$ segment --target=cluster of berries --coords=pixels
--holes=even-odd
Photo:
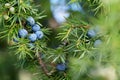
[[[32,28],[32,33],[28,34],[28,31],[25,29],[20,29],[18,32],[19,39],[20,38],[24,38],[28,36],[28,38],[30,41],[31,42],[35,42],[37,39],[41,39],[42,38],[44,34],[43,33],[40,29],[40,27],[37,23],[36,25],[34,18],[33,20],[33,16],[32,18],[31,16],[27,18],[27,22]]]
[[[6,3],[5,6],[5,8],[9,9],[10,13],[14,14],[15,12],[15,8],[13,6],[12,7],[10,3]],[[5,14],[3,15],[5,16],[3,16],[5,20],[8,20],[9,19],[9,15]]]
[[[100,30],[96,27],[95,29],[89,29],[87,33],[87,35],[89,38],[93,38],[96,37],[99,31]],[[60,63],[56,65],[56,69],[60,71],[65,71],[67,67],[65,63]],[[98,47],[102,42],[100,39],[96,39],[98,40],[95,40],[94,45],[94,47]]]
[[[99,32],[99,29],[97,27],[94,29],[89,29],[87,33],[88,37],[92,38],[96,37],[98,32]],[[98,47],[102,42],[100,39],[96,39],[98,40],[95,40],[94,45],[94,47]]]

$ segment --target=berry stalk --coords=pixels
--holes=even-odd
[[[52,75],[53,72],[54,74],[54,69],[49,72],[45,64],[42,59],[40,54],[38,54],[38,61],[42,69],[46,76],[48,76],[48,77]]]

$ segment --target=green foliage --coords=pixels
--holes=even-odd
[[[35,5],[33,1],[25,0],[0,0],[0,8],[1,6],[0,13],[0,39],[5,38],[6,38],[8,43],[10,46],[11,52],[15,54],[17,56],[18,62],[17,66],[20,66],[25,69],[36,75],[33,75],[33,80],[81,80],[79,79],[86,80],[105,80],[101,76],[97,78],[98,77],[95,77],[94,71],[96,71],[96,75],[100,72],[98,71],[97,73],[97,68],[104,66],[104,67],[108,66],[108,65],[113,67],[118,74],[117,75],[119,80],[120,74],[120,70],[119,66],[120,60],[119,61],[120,46],[117,44],[120,44],[120,36],[119,38],[120,31],[120,27],[119,29],[120,23],[119,24],[120,19],[119,16],[120,18],[119,11],[120,13],[120,8],[115,6],[119,6],[119,0],[115,0],[115,2],[112,2],[112,0],[109,2],[101,0],[72,0],[68,3],[70,4],[76,2],[80,2],[78,3],[82,4],[83,8],[84,9],[86,14],[82,15],[83,14],[75,14],[77,15],[72,14],[67,20],[67,21],[58,28],[58,34],[54,36],[59,40],[57,47],[54,48],[50,46],[50,40],[48,36],[48,35],[53,36],[49,33],[51,33],[51,29],[43,27],[39,20],[47,16],[42,14],[45,12],[43,10],[42,12],[36,8],[40,6],[35,7]],[[31,33],[31,29],[29,25],[26,24],[26,19],[29,15],[30,16],[34,17],[37,24],[41,25],[44,36],[43,38],[34,42],[32,48],[30,45],[30,41],[26,38],[18,38],[18,30],[22,28],[24,28],[30,33]],[[88,30],[92,27],[94,28],[94,25],[98,25],[100,28],[100,30],[96,37],[90,38],[87,34]],[[60,71],[56,70],[56,65],[59,63],[66,63],[67,69],[64,71]],[[98,47],[94,47],[94,42],[99,39],[102,40],[102,44]],[[54,72],[49,75],[45,75],[44,68],[45,68],[44,64],[46,65],[46,69],[48,69],[48,71],[52,71]],[[7,2],[9,2],[10,6],[10,7],[4,7]],[[11,6],[12,7],[16,10],[12,12],[9,10]],[[90,16],[87,14],[91,13],[97,16]],[[18,39],[18,42],[15,42],[14,39]],[[103,14],[105,10],[106,14]],[[109,76],[105,76],[106,79]],[[43,69],[40,69],[40,65],[41,67]]]
[[[13,7],[15,8],[15,12],[14,14],[10,12],[9,8],[5,8],[5,3],[0,4],[2,5],[1,13],[3,14],[1,16],[3,24],[2,26],[1,35],[2,35],[1,38],[5,37],[6,35],[8,39],[8,41],[9,43],[11,39],[14,39],[12,38],[16,36],[14,35],[18,35],[18,31],[19,29],[25,27],[23,28],[27,28],[29,27],[25,25],[26,19],[27,17],[32,15],[35,19],[37,22],[37,20],[42,18],[46,16],[44,15],[45,16],[40,15],[44,12],[38,13],[38,10],[33,8],[31,4],[30,6],[30,1],[26,0],[24,2],[20,2],[19,0],[18,1],[14,0],[15,1],[10,1],[12,2],[8,4],[12,5],[9,7]],[[8,15],[10,17],[6,20],[5,20],[4,15]],[[40,24],[39,22],[36,23]]]
[[[95,16],[100,13],[102,14],[105,13],[105,8],[101,0],[70,0],[69,3],[75,3],[76,2],[81,4],[83,9],[84,9],[85,13],[87,13],[87,15],[90,15]]]
[[[25,0],[24,2],[21,0],[17,0],[19,1],[13,0],[15,1],[12,1],[8,4],[10,4],[10,7],[14,7],[15,8],[15,12],[13,13],[11,13],[9,9],[11,8],[6,8],[5,5],[7,3],[2,3],[1,6],[2,6],[1,13],[2,13],[1,18],[2,25],[1,26],[0,38],[2,38],[6,37],[8,42],[8,43],[14,45],[11,47],[15,50],[15,54],[18,55],[19,60],[20,59],[25,59],[27,56],[28,54],[32,59],[34,55],[33,52],[35,51],[31,50],[33,49],[29,47],[29,40],[25,38],[20,39],[19,37],[18,39],[18,30],[22,28],[24,28],[28,30],[29,33],[31,31],[30,26],[26,25],[26,18],[29,16],[33,16],[37,22],[38,24],[42,26],[38,21],[38,20],[43,18],[44,17],[46,16],[41,14],[43,14],[43,12],[39,13],[39,11],[33,7],[32,7],[31,3],[33,3],[28,0]],[[37,51],[41,51],[39,50],[43,51],[42,48],[46,42],[45,39],[47,39],[47,36],[44,37],[46,38],[42,41],[36,41],[35,46],[36,44],[35,50]],[[49,29],[43,28],[42,30],[45,34],[46,35],[50,34],[49,33]],[[9,16],[8,19],[5,19],[4,15],[5,17],[5,15]],[[19,42],[14,42],[13,39],[17,39],[18,41]],[[5,2],[5,1],[2,0],[1,3],[2,1]],[[41,44],[38,46],[36,45]]]

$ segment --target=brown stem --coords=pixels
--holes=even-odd
[[[49,72],[46,66],[42,60],[40,53],[38,59],[38,60],[41,67],[45,74],[48,76],[53,75],[51,74],[55,71],[53,70],[52,70]]]

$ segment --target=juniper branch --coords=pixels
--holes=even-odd
[[[51,71],[48,71],[48,70],[45,64],[42,59],[40,54],[37,55],[39,55],[38,58],[39,63],[46,76],[51,76],[53,72],[54,73],[55,72],[53,68]]]

